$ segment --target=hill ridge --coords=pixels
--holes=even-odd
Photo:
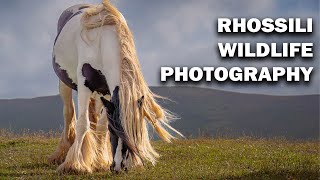
[[[198,136],[200,131],[210,135],[225,134],[235,136],[239,136],[243,134],[266,137],[283,136],[288,138],[301,139],[318,139],[319,125],[319,95],[285,96],[276,96],[249,94],[244,94],[204,88],[188,87],[150,87],[155,93],[173,100],[173,102],[167,101],[159,101],[163,106],[178,115],[181,119],[173,122],[173,126],[188,136]],[[12,128],[13,130],[28,129],[33,131],[40,130],[48,131],[49,129],[60,130],[63,125],[62,104],[60,97],[57,95],[27,99],[0,100],[0,128]]]

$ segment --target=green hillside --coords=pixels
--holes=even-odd
[[[59,175],[56,171],[57,166],[47,164],[46,159],[51,152],[53,152],[58,142],[58,138],[54,138],[47,135],[27,135],[20,137],[9,135],[0,135],[0,179],[55,179],[59,178],[74,179],[138,179],[240,179],[319,179],[319,166],[320,162],[319,157],[320,152],[319,147],[319,142],[294,142],[281,139],[273,139],[267,140],[250,138],[228,139],[221,138],[215,139],[180,140],[170,144],[158,141],[153,143],[156,149],[162,156],[156,166],[154,167],[149,164],[143,169],[138,169],[132,170],[127,173],[113,174],[109,172],[97,172],[92,174],[80,175]]]

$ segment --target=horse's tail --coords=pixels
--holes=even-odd
[[[156,102],[155,98],[163,98],[152,93],[144,79],[140,66],[137,55],[133,36],[124,18],[117,8],[112,5],[108,0],[103,0],[103,6],[99,6],[96,8],[92,8],[85,12],[82,21],[85,28],[90,29],[106,25],[115,25],[117,32],[120,45],[120,54],[121,56],[119,93],[120,105],[120,116],[122,125],[126,134],[127,134],[129,141],[137,147],[142,158],[146,159],[155,164],[155,158],[159,156],[157,152],[151,146],[147,128],[147,124],[143,119],[147,119],[161,138],[169,143],[174,137],[162,126],[164,125],[181,136],[183,135],[173,128],[168,124],[170,119],[173,117],[170,112],[164,109]],[[89,22],[90,17],[100,13],[104,15],[104,17],[98,20],[93,23]],[[138,101],[143,95],[144,98],[143,106],[139,106]]]

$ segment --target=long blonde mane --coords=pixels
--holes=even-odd
[[[174,129],[168,124],[170,119],[173,117],[170,113],[159,105],[155,99],[161,97],[152,93],[144,79],[140,66],[136,50],[133,36],[124,18],[117,8],[110,3],[109,0],[103,0],[102,5],[97,6],[90,8],[83,14],[82,21],[83,28],[86,30],[97,28],[106,25],[114,25],[117,31],[121,52],[120,79],[119,90],[120,106],[121,110],[120,117],[124,130],[130,142],[135,145],[138,150],[141,157],[153,163],[154,164],[159,155],[151,146],[145,119],[150,123],[157,133],[164,141],[169,142],[174,138],[163,126],[163,125],[182,136],[179,132]],[[143,95],[144,97],[143,105],[139,108],[138,101]],[[101,17],[92,19],[95,16]]]

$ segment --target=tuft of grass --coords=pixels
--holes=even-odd
[[[0,179],[108,179],[319,179],[320,153],[320,145],[318,141],[288,141],[284,139],[257,139],[251,138],[225,139],[227,138],[179,140],[169,144],[159,141],[153,142],[154,147],[162,155],[155,167],[148,163],[143,169],[132,169],[127,173],[113,174],[110,172],[96,172],[92,174],[84,174],[80,175],[72,174],[60,174],[56,172],[57,166],[47,164],[47,158],[55,149],[59,140],[55,136],[39,134],[27,135],[16,135],[0,133]]]

